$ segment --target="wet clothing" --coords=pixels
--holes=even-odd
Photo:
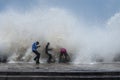
[[[36,61],[36,64],[39,64],[40,54],[38,51],[33,51],[36,55],[37,56],[33,59]]]
[[[48,60],[47,61],[48,63],[52,62],[52,58],[53,58],[51,54],[50,55],[49,51],[53,50],[49,48],[49,43],[47,43],[45,50],[45,52],[48,56]]]
[[[66,54],[67,52],[65,48],[61,48],[60,53]]]
[[[34,59],[36,62],[36,64],[39,64],[40,54],[37,50],[37,49],[39,46],[38,47],[36,43],[37,42],[33,43],[32,47],[32,51],[36,54],[36,57]]]
[[[59,61],[60,62],[67,62],[68,61],[68,57],[69,57],[65,48],[61,48],[60,50]],[[64,58],[63,59],[63,57],[64,57]]]
[[[36,51],[38,47],[36,43],[37,42],[33,43],[32,47],[32,51]]]

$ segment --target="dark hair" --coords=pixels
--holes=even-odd
[[[37,40],[36,42],[37,46],[39,43]]]

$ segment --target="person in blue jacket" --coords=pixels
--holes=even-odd
[[[32,53],[33,51],[36,55],[37,56],[33,59],[36,61],[36,65],[37,64],[41,63],[39,62],[40,56],[40,54],[37,50],[38,47],[40,47],[39,42],[37,41],[33,43],[32,46]]]

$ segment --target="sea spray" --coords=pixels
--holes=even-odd
[[[32,62],[33,58],[35,55],[32,53],[31,48],[32,44],[36,41],[39,41],[41,46],[38,50],[41,54],[41,59],[46,59],[47,57],[44,50],[46,45],[48,41],[49,42],[51,43],[50,48],[52,46],[53,50],[52,52],[56,59],[58,59],[59,55],[59,49],[62,47],[66,48],[70,56],[73,63],[81,63],[102,62],[110,62],[117,61],[119,59],[120,49],[119,50],[120,44],[120,40],[119,36],[120,30],[119,26],[120,22],[120,17],[119,13],[116,14],[106,21],[105,25],[103,26],[95,24],[95,26],[90,26],[86,24],[89,22],[86,22],[82,23],[82,18],[78,19],[76,15],[65,9],[61,8],[58,8],[51,7],[47,8],[43,8],[45,9],[37,8],[33,8],[32,10],[24,12],[14,11],[16,10],[9,9],[1,13],[0,14],[0,52],[1,56],[7,56],[8,62],[20,62],[18,61],[25,62]]]
[[[59,48],[61,47],[65,47],[68,49],[72,47],[70,46],[66,46],[71,44],[69,42],[70,39],[69,39],[72,33],[71,33],[75,26],[75,20],[73,16],[71,15],[66,11],[62,9],[56,8],[50,8],[43,11],[40,10],[42,9],[33,10],[35,11],[30,11],[26,13],[22,13],[16,12],[13,10],[9,10],[4,13],[1,13],[0,16],[0,22],[1,27],[0,34],[1,40],[0,44],[1,49],[1,55],[2,53],[5,54],[9,59],[9,61],[13,60],[15,61],[19,61],[23,60],[24,61],[28,61],[28,62],[32,59],[28,59],[26,56],[33,54],[30,48],[35,41],[39,41],[41,46],[39,50],[37,50],[41,53],[41,57],[45,55],[44,53],[44,49],[47,42],[49,42],[52,44],[49,46],[53,47],[55,52],[52,53],[56,53],[54,54],[59,55]],[[12,55],[12,58],[10,58],[8,57],[11,57]],[[5,44],[5,48],[4,46]],[[28,50],[29,48],[29,52]],[[2,49],[3,48],[5,49]]]

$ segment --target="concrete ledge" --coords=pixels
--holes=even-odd
[[[16,80],[23,80],[21,79],[28,80],[55,80],[53,79],[58,80],[74,80],[72,79],[76,80],[83,79],[87,80],[85,79],[92,80],[96,80],[100,79],[104,80],[108,79],[111,80],[116,79],[120,79],[120,72],[0,72],[0,80],[13,80],[11,79]]]
[[[0,80],[120,80],[120,64],[116,63],[112,64],[96,64],[92,65],[88,64],[84,65],[83,64],[81,65],[77,65],[61,64],[42,64],[38,65],[30,64],[25,64],[21,63],[23,64],[0,64]]]

